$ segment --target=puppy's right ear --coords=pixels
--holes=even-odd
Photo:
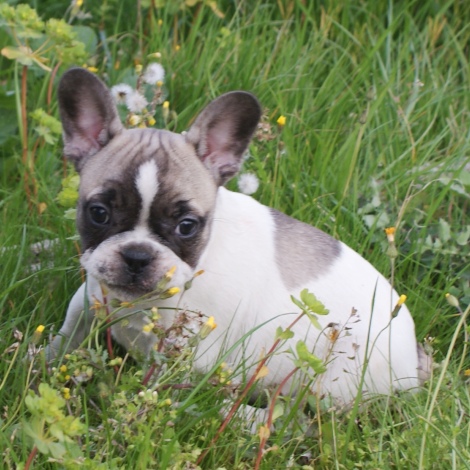
[[[117,134],[122,131],[123,127],[118,115],[117,110],[110,92],[103,82],[90,72],[82,68],[73,68],[64,73],[59,84],[58,93],[59,111],[63,127],[64,155],[74,163],[79,172],[85,160],[96,153],[107,144]]]

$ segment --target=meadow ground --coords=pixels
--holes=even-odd
[[[12,1],[0,4],[0,340],[0,447],[4,468],[190,469],[197,468],[448,469],[470,468],[470,406],[467,314],[470,301],[470,62],[470,3],[462,1],[434,2],[272,0],[222,1],[108,0],[104,2],[37,0],[22,8]],[[111,361],[102,338],[91,338],[81,351],[50,372],[40,354],[33,363],[26,360],[27,352],[46,343],[62,322],[67,303],[82,281],[73,215],[76,179],[62,159],[55,89],[61,73],[71,64],[87,65],[111,85],[123,82],[135,85],[140,66],[160,61],[166,72],[154,118],[157,126],[182,132],[205,104],[223,92],[240,88],[254,92],[265,108],[262,126],[242,170],[260,179],[255,198],[340,238],[372,262],[404,294],[415,319],[418,338],[435,357],[432,380],[419,393],[371,399],[362,406],[343,411],[305,395],[311,409],[307,414],[279,399],[273,410],[274,428],[269,436],[265,426],[253,435],[236,419],[220,434],[220,410],[230,393],[228,372],[219,368],[212,376],[196,377],[187,371],[189,360],[176,360],[160,380],[158,390],[142,391],[145,371],[116,348]],[[394,226],[396,251],[394,255],[383,229]],[[46,240],[58,241],[43,249],[31,250],[32,244]],[[228,186],[237,191],[236,179]]]

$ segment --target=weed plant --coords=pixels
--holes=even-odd
[[[299,468],[310,469],[470,469],[470,402],[467,316],[470,302],[470,61],[470,3],[456,0],[444,2],[257,0],[224,1],[108,0],[103,2],[37,0],[24,7],[11,0],[0,4],[0,367],[0,449],[4,468],[203,469]],[[68,301],[83,280],[73,216],[77,178],[62,158],[55,90],[61,73],[72,64],[89,67],[111,86],[124,82],[135,87],[141,68],[156,60],[166,69],[154,115],[128,121],[128,125],[155,125],[183,132],[203,106],[223,92],[241,88],[256,93],[264,107],[263,121],[242,170],[259,178],[253,197],[342,239],[390,278],[414,315],[418,338],[434,356],[433,376],[420,393],[371,398],[360,406],[342,410],[325,400],[316,403],[307,388],[299,399],[278,398],[269,409],[272,429],[264,422],[252,432],[237,415],[220,431],[223,420],[221,411],[242,396],[243,386],[236,387],[222,358],[212,372],[201,377],[190,370],[190,349],[181,361],[167,358],[158,380],[151,378],[148,365],[134,362],[115,345],[107,348],[104,331],[50,369],[39,351],[62,324]],[[237,180],[228,185],[237,191]]]

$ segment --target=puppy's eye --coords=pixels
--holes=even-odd
[[[176,234],[183,238],[187,238],[193,236],[196,232],[198,227],[198,223],[196,220],[187,218],[179,222],[179,223],[176,228]]]
[[[97,204],[93,204],[95,205],[90,206],[89,211],[91,219],[95,224],[100,225],[105,225],[109,222],[110,218],[108,211],[104,206]]]

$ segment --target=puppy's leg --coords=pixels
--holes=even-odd
[[[66,318],[59,332],[51,343],[46,349],[46,357],[48,361],[54,359],[57,355],[77,348],[89,333],[93,319],[94,312],[85,307],[86,285],[85,283],[77,290],[70,303],[66,314]]]

